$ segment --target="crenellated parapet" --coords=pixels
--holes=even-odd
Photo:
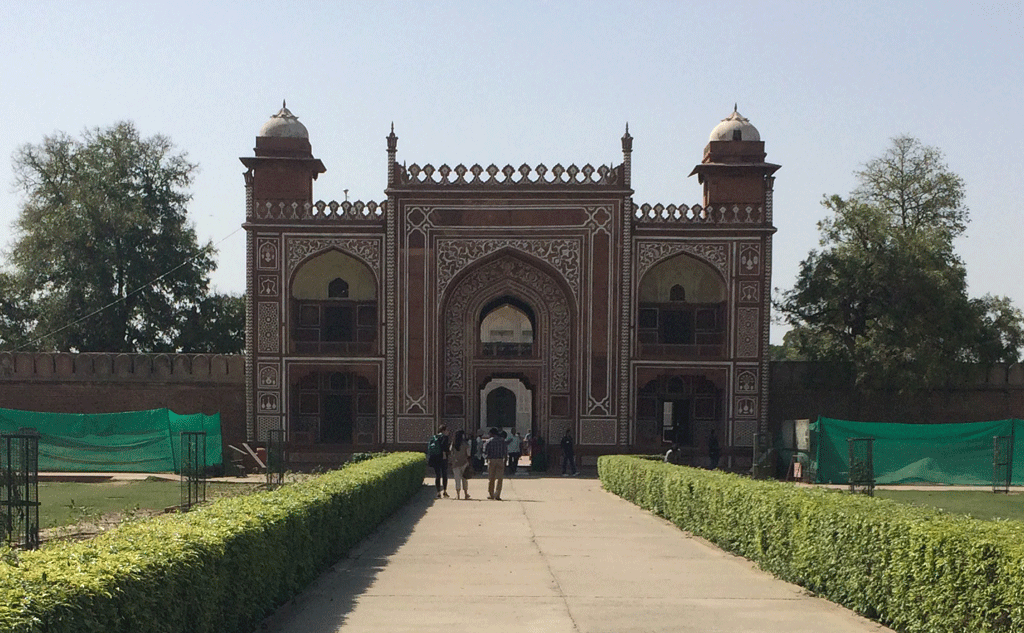
[[[517,168],[510,165],[500,168],[493,164],[485,168],[478,164],[467,167],[461,164],[453,168],[445,164],[436,168],[429,164],[422,166],[414,164],[407,167],[395,165],[395,186],[404,187],[499,186],[601,186],[628,187],[624,177],[622,164],[616,167],[603,165],[597,167],[587,164],[582,167],[571,165],[567,167],[557,164],[549,169],[543,164],[534,167],[524,164]]]
[[[645,223],[713,224],[718,225],[740,225],[761,224],[765,222],[765,212],[763,206],[740,205],[710,205],[703,207],[699,204],[691,206],[683,205],[667,205],[657,204],[651,204],[633,205],[633,216],[636,222]]]
[[[335,222],[361,222],[384,223],[385,203],[355,201],[331,202],[318,201],[314,203],[294,200],[258,200],[253,204],[255,217],[259,220],[269,220]]]
[[[244,374],[244,361],[242,355],[196,354],[139,354],[0,352],[0,381],[16,382],[21,381],[86,382],[105,381],[205,383],[240,383]]]

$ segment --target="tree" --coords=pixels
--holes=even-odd
[[[810,359],[852,362],[861,387],[905,390],[937,387],[949,382],[969,363],[1014,362],[1021,346],[1021,315],[1006,298],[993,297],[975,300],[968,298],[965,266],[954,250],[953,241],[966,230],[968,218],[962,179],[947,168],[939,150],[906,136],[893,139],[891,148],[856,173],[859,185],[847,199],[833,194],[822,201],[831,214],[819,223],[822,250],[812,250],[801,264],[795,288],[781,293],[774,305],[791,328],[791,342],[797,353]]]
[[[40,145],[25,144],[14,153],[15,187],[24,195],[11,256],[11,283],[25,300],[23,331],[37,349],[124,352],[191,351],[201,338],[195,331],[182,340],[182,324],[208,301],[209,272],[215,267],[212,244],[199,245],[185,208],[191,197],[188,189],[197,167],[164,136],[142,138],[132,122],[120,122],[110,128],[86,130],[79,140],[61,132],[45,138]]]

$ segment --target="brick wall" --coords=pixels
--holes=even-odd
[[[59,413],[107,413],[167,408],[179,414],[203,413],[209,415],[220,413],[225,462],[231,461],[226,444],[238,445],[245,440],[244,358],[240,355],[130,354],[9,353],[0,351],[0,408]]]
[[[770,363],[770,384],[769,423],[771,429],[779,429],[784,419],[816,419],[820,416],[871,422],[940,423],[986,421],[1013,418],[1024,419],[1024,365],[997,366],[987,370],[980,368],[970,380],[958,386],[925,394],[901,394],[894,392],[860,394],[854,388],[852,367],[825,363],[783,361]]]

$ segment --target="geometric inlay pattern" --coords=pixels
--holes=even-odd
[[[283,428],[281,416],[276,416],[258,415],[256,418],[256,441],[266,441],[268,437],[268,431]]]
[[[754,420],[735,420],[733,423],[733,434],[732,445],[739,447],[753,447],[758,423]]]
[[[580,438],[579,443],[582,445],[616,445],[616,420],[612,419],[584,419],[580,421]]]
[[[403,443],[426,444],[433,432],[434,426],[433,420],[428,418],[399,418],[397,422],[397,443]]]
[[[736,329],[737,339],[737,357],[742,358],[753,358],[758,356],[758,344],[760,337],[759,308],[737,308],[737,325]]]
[[[503,248],[511,248],[531,255],[546,262],[561,273],[572,290],[574,297],[579,298],[580,276],[580,255],[581,247],[579,239],[520,239],[438,239],[437,244],[437,296],[442,296],[451,280],[461,271],[474,262]]]
[[[258,340],[257,347],[259,353],[279,353],[280,349],[279,340],[279,308],[277,302],[259,302],[257,306],[257,320]]]
[[[711,264],[722,274],[724,278],[729,279],[726,245],[722,244],[666,242],[637,242],[638,251],[637,255],[638,267],[633,279],[642,279],[644,274],[659,261],[679,253],[688,253]]]

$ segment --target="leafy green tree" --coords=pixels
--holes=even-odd
[[[186,214],[190,185],[197,167],[164,136],[141,137],[133,123],[121,121],[110,128],[89,129],[78,139],[61,132],[44,138],[40,145],[26,144],[14,153],[15,186],[24,195],[11,254],[11,284],[25,300],[20,326],[34,348],[48,350],[128,352],[192,351],[195,347],[209,347],[193,326],[187,337],[181,332],[190,315],[209,310],[209,274],[215,265],[212,244],[200,245]]]
[[[795,288],[779,294],[774,306],[792,329],[789,335],[798,354],[810,359],[852,362],[860,385],[867,388],[908,390],[937,387],[949,382],[971,363],[1014,362],[1021,347],[1021,315],[1006,298],[991,297],[974,301],[967,296],[966,267],[954,251],[953,240],[964,232],[968,221],[963,181],[944,164],[941,152],[910,137],[897,137],[882,156],[867,163],[857,174],[859,185],[847,199],[835,194],[822,200],[830,215],[819,223],[821,249],[811,251],[801,265]]]

